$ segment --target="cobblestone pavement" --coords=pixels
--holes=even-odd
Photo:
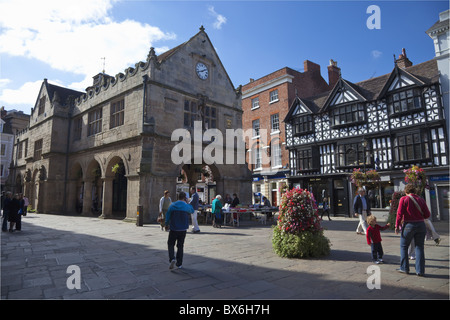
[[[449,300],[449,257],[448,222],[434,222],[435,227],[442,238],[441,244],[436,247],[433,241],[427,241],[425,246],[426,264],[426,277],[396,273],[399,260],[399,236],[392,231],[382,231],[385,264],[379,265],[381,289],[368,289],[367,280],[372,275],[367,268],[372,265],[370,250],[364,236],[354,233],[358,222],[353,218],[336,218],[322,223],[332,244],[330,255],[324,258],[304,260],[280,258],[273,252],[271,242],[271,226],[253,222],[245,222],[239,227],[228,226],[218,229],[201,224],[201,232],[197,234],[188,233],[185,244],[184,264],[182,269],[172,271],[168,270],[167,233],[160,230],[158,225],[151,224],[138,227],[134,224],[121,221],[75,216],[62,216],[29,213],[23,220],[22,232],[1,233],[1,299],[8,299],[445,299]],[[76,286],[76,274],[80,275],[80,288],[68,288]],[[74,271],[68,266],[79,266],[79,272]],[[413,263],[410,271],[414,273]]]

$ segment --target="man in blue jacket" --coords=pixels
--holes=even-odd
[[[173,269],[175,265],[179,268],[181,268],[183,257],[184,242],[186,236],[186,232],[189,227],[189,214],[193,214],[194,210],[191,205],[186,203],[186,194],[183,192],[179,192],[178,201],[171,204],[166,214],[165,225],[169,226],[170,230],[168,238],[168,247],[170,266],[169,264],[169,269]],[[175,243],[177,246],[176,260],[174,251]]]

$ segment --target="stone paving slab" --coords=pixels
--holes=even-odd
[[[330,255],[324,258],[303,260],[279,258],[273,251],[271,242],[272,230],[270,224],[262,225],[256,222],[245,222],[239,227],[224,227],[219,229],[201,224],[201,232],[197,234],[188,233],[185,244],[184,264],[182,269],[173,271],[168,270],[167,232],[160,231],[159,226],[150,224],[140,227],[127,222],[86,217],[37,214],[30,214],[23,218],[23,231],[13,233],[5,232],[1,233],[1,299],[244,299],[443,299],[449,300],[449,259],[448,222],[434,222],[435,227],[442,238],[440,246],[435,246],[433,241],[427,241],[425,246],[426,264],[426,277],[400,274],[395,271],[399,261],[399,236],[392,231],[382,231],[385,264],[378,265],[381,277],[381,289],[368,289],[367,284],[367,268],[372,265],[370,249],[363,236],[356,234],[357,218],[339,218],[321,222],[332,245]],[[80,288],[68,288],[67,281],[72,274],[66,271],[71,264],[80,267]],[[410,269],[414,273],[414,263]]]

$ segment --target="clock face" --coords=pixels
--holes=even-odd
[[[207,79],[208,77],[208,72],[209,74],[208,67],[206,65],[200,62],[196,64],[196,72],[199,78],[203,80]]]

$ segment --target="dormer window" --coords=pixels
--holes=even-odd
[[[423,107],[421,90],[417,88],[402,91],[394,93],[388,96],[387,101],[389,107],[390,115],[398,115],[407,114],[418,110],[422,110]]]
[[[346,105],[338,107],[334,107],[330,112],[330,117],[331,125],[333,128],[346,126],[364,123],[366,121],[366,117],[364,105],[360,103],[353,103],[355,104]]]

